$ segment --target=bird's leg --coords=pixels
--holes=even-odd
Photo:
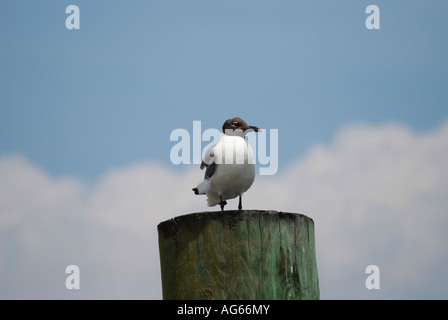
[[[240,212],[242,209],[242,197],[240,194],[239,198],[239,202],[238,209]]]
[[[227,203],[227,202],[222,200],[222,196],[220,194],[220,204],[219,202],[221,209],[222,212],[224,208],[224,207]]]

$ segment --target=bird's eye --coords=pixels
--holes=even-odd
[[[239,122],[235,122],[237,121],[231,123],[235,126],[239,126]]]

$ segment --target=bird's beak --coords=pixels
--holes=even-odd
[[[249,128],[254,130],[256,132],[261,132],[261,129],[255,126],[249,126]]]

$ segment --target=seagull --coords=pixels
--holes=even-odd
[[[207,204],[211,207],[219,204],[222,212],[227,203],[226,200],[235,198],[239,195],[239,201],[238,210],[242,211],[242,194],[250,188],[255,178],[255,173],[253,152],[245,137],[248,132],[261,132],[260,128],[253,126],[249,126],[245,121],[238,117],[234,117],[225,121],[222,127],[222,131],[220,141],[208,149],[205,154],[200,166],[201,169],[206,168],[204,179],[196,187],[192,189],[196,195],[207,195]]]

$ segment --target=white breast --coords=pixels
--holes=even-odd
[[[208,206],[214,206],[220,202],[220,196],[225,200],[234,198],[240,195],[249,189],[253,182],[255,177],[255,173],[253,152],[250,146],[244,138],[239,136],[229,136],[223,134],[219,143],[213,149],[213,159],[217,165],[216,170],[213,176],[210,180],[210,184],[207,192],[208,202]]]

